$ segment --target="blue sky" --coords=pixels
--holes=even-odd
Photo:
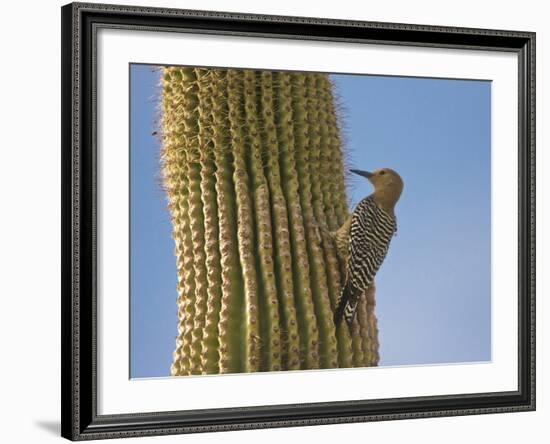
[[[377,76],[333,75],[344,122],[343,133],[349,166],[367,170],[391,166],[404,178],[405,188],[397,208],[398,234],[392,241],[389,253],[377,276],[377,313],[380,332],[380,365],[403,365],[466,362],[490,360],[491,327],[490,274],[490,121],[491,83],[484,81],[429,79]],[[168,376],[175,341],[177,317],[176,310],[176,273],[169,213],[160,183],[159,166],[159,140],[152,134],[157,125],[158,75],[149,65],[131,65],[131,228],[130,377]],[[373,190],[365,179],[350,174],[348,190],[352,206]]]

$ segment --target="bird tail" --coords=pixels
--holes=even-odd
[[[351,285],[348,281],[343,288],[334,313],[334,323],[337,328],[342,320],[345,319],[347,324],[351,328],[357,307],[358,299],[356,296],[356,292],[353,289]]]

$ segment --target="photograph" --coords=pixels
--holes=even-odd
[[[280,15],[138,6],[73,3],[61,9],[61,182],[61,339],[61,435],[71,440],[98,439],[429,418],[532,411],[536,409],[535,290],[535,32],[493,22],[445,26],[429,20],[422,24],[327,17]]]
[[[550,252],[550,235],[544,236],[544,220],[550,221],[549,155],[544,155],[545,108],[550,108],[550,88],[539,87],[550,64],[550,22],[545,2],[461,2],[453,5],[427,0],[309,2],[236,0],[88,1],[7,2],[2,25],[4,137],[2,142],[2,290],[7,305],[2,318],[2,442],[9,444],[83,442],[182,444],[339,444],[345,440],[385,444],[540,444],[550,425],[550,386],[539,377],[549,372],[550,329],[544,326],[545,252]]]
[[[131,379],[289,371],[444,365],[492,362],[491,213],[491,80],[256,69],[252,67],[193,66],[129,63],[129,286],[130,350],[129,375]]]

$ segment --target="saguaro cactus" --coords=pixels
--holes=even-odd
[[[162,73],[162,171],[172,219],[178,275],[178,332],[171,370],[172,375],[224,373],[328,368],[377,365],[378,343],[373,291],[363,298],[352,334],[343,323],[336,330],[331,316],[344,279],[334,245],[322,228],[337,229],[347,216],[342,147],[331,82],[326,74],[277,72],[248,70],[165,67]]]

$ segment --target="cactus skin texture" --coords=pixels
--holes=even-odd
[[[162,146],[161,151],[162,177],[172,221],[178,279],[177,292],[178,321],[176,343],[171,369],[172,376],[207,374],[374,366],[379,363],[374,287],[362,298],[351,334],[343,324],[336,329],[332,320],[332,314],[344,277],[334,243],[325,233],[337,229],[348,217],[342,146],[332,82],[326,74],[182,67],[163,67],[161,79]]]

